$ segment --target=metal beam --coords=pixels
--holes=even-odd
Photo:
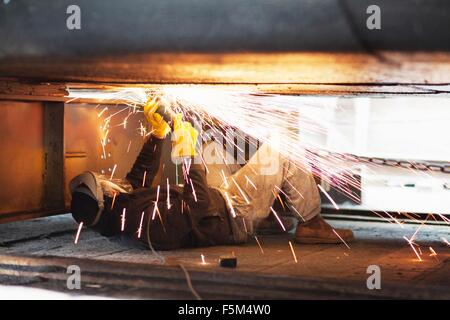
[[[48,57],[32,59],[14,59],[0,60],[0,94],[6,93],[12,95],[16,92],[24,96],[31,93],[43,96],[46,91],[57,99],[64,93],[64,86],[58,87],[58,83],[65,84],[71,88],[84,87],[86,83],[99,88],[114,85],[203,84],[212,84],[255,85],[268,86],[278,84],[278,87],[293,88],[301,86],[311,88],[315,85],[327,85],[332,91],[339,90],[339,85],[359,86],[364,91],[380,91],[379,85],[385,86],[381,91],[405,91],[405,85],[410,85],[409,91],[429,90],[425,86],[446,85],[450,84],[450,52],[442,53],[438,52],[416,53],[380,52],[381,57],[365,53],[320,53],[298,52],[296,53],[243,53],[229,54],[225,53],[209,54],[152,54],[110,57],[83,58],[77,59]],[[17,78],[24,88],[14,85],[10,78]],[[404,86],[398,90],[399,84]],[[8,77],[4,82],[2,78]],[[447,87],[442,90],[449,91]]]
[[[64,209],[64,103],[60,102],[46,102],[44,105],[44,121],[43,125],[44,135],[44,162],[45,164],[43,176],[44,180],[44,192],[43,207],[46,209]]]
[[[31,286],[44,288],[59,291],[67,290],[67,268],[71,265],[78,265],[83,272],[83,285],[82,292],[93,294],[101,294],[116,297],[128,297],[159,299],[193,299],[194,297],[187,284],[186,275],[181,267],[170,263],[163,265],[152,265],[135,263],[60,257],[41,257],[1,255],[0,260],[0,281],[16,285],[20,285],[32,279]],[[413,282],[405,284],[393,282],[383,285],[383,290],[367,290],[366,286],[362,286],[360,281],[345,279],[314,279],[290,275],[268,274],[253,272],[206,269],[194,266],[182,267],[188,273],[193,286],[203,299],[298,299],[315,298],[328,299],[333,298],[374,299],[378,298],[391,299],[448,299],[450,295],[447,288],[443,285],[426,286],[422,284]],[[103,290],[97,290],[99,284]]]

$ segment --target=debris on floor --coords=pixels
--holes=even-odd
[[[88,230],[82,231],[78,244],[73,243],[78,228],[69,215],[65,215],[0,225],[0,284],[32,287],[69,292],[66,283],[68,278],[67,267],[74,264],[80,267],[82,278],[82,287],[75,293],[113,297],[150,298],[194,298],[189,282],[201,298],[374,298],[450,298],[450,247],[440,239],[448,237],[448,226],[424,225],[414,240],[424,248],[432,247],[435,253],[423,251],[420,262],[402,237],[410,237],[418,229],[416,224],[404,224],[403,228],[388,223],[331,219],[328,221],[335,227],[352,227],[358,240],[351,244],[349,249],[343,245],[301,245],[290,242],[299,262],[294,261],[289,243],[291,235],[261,235],[254,241],[242,246],[227,246],[185,249],[158,253],[164,258],[156,257],[151,251],[139,249],[116,238],[106,238]],[[368,267],[374,265],[380,266],[383,290],[368,290],[366,283],[369,276]],[[221,268],[219,262],[221,257],[234,255],[240,261],[236,268]]]

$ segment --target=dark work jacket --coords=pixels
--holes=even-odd
[[[232,222],[224,199],[218,190],[208,187],[204,165],[192,164],[185,178],[184,186],[170,185],[169,192],[170,210],[167,204],[167,185],[161,183],[158,196],[158,187],[152,187],[152,183],[159,168],[162,152],[163,140],[152,137],[145,143],[132,168],[126,177],[134,189],[131,193],[117,195],[113,207],[111,198],[105,197],[105,208],[100,222],[97,227],[98,231],[107,236],[121,234],[144,243],[148,246],[149,242],[157,250],[167,250],[185,247],[208,246],[236,243],[231,226]],[[154,209],[156,203],[158,210]]]

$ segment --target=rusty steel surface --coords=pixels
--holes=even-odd
[[[2,178],[2,186],[0,194],[0,221],[5,222],[60,213],[64,211],[64,199],[63,195],[64,185],[64,134],[63,130],[64,104],[60,103],[23,102],[19,101],[0,101],[0,109],[2,113],[0,120],[0,134],[2,138],[2,156],[0,160],[0,174]]]
[[[0,173],[2,185],[0,195],[0,214],[23,211],[28,211],[41,209],[43,205],[43,189],[44,183],[43,176],[44,166],[43,123],[43,107],[42,103],[7,101],[0,101],[0,112],[3,114],[0,118],[0,130],[2,155],[0,158]]]

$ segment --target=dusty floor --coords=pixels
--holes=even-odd
[[[243,246],[226,246],[162,252],[157,256],[146,250],[136,249],[118,239],[105,238],[87,230],[83,230],[78,244],[74,244],[76,226],[70,216],[66,215],[0,225],[0,284],[13,285],[24,285],[61,291],[66,291],[67,266],[75,264],[80,266],[82,274],[82,290],[76,292],[118,297],[157,298],[195,298],[187,283],[190,279],[194,290],[203,298],[408,298],[450,298],[450,248],[443,239],[450,240],[449,225],[422,226],[416,235],[415,242],[420,245],[421,260],[420,262],[403,236],[411,237],[420,225],[412,224],[399,225],[373,221],[350,221],[342,219],[328,220],[336,227],[352,227],[358,240],[350,244],[350,250],[344,245],[301,245],[292,243],[299,263],[295,263],[288,241],[291,235],[258,236],[263,253],[255,241]],[[381,290],[369,290],[366,285],[368,265],[378,265],[381,270]],[[234,269],[225,269],[218,266],[218,257],[233,252],[238,257],[238,267]],[[206,264],[202,264],[201,254],[204,254]],[[431,255],[430,247],[436,252],[437,256]]]

